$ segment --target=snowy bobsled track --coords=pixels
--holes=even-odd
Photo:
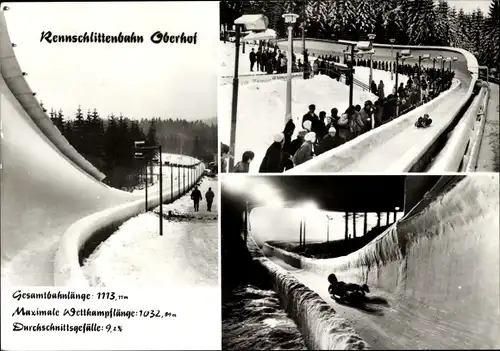
[[[131,194],[110,187],[101,182],[103,175],[72,148],[44,113],[39,103],[33,95],[21,71],[8,34],[3,10],[0,10],[0,61],[1,73],[0,77],[1,151],[1,280],[4,285],[48,286],[54,285],[54,258],[63,234],[75,222],[94,213],[113,207],[141,200],[144,194]]]
[[[375,349],[498,349],[500,345],[500,319],[499,216],[499,175],[479,175],[466,177],[444,193],[429,191],[431,201],[403,218],[372,242],[358,251],[344,257],[320,260],[301,258],[298,269],[293,263],[296,256],[265,244],[264,251],[269,258],[323,298],[337,313],[351,324],[362,339]],[[336,303],[327,293],[327,275],[334,271],[341,280],[368,284],[372,289],[364,306],[352,307]],[[259,240],[265,240],[265,233],[258,233]]]
[[[409,118],[401,117],[354,140],[291,171],[289,173],[321,172],[385,172],[389,171],[398,172],[407,172],[416,164],[428,148],[440,135],[439,131],[444,129],[452,123],[471,93],[471,86],[475,81],[475,77],[469,72],[470,58],[451,50],[444,50],[425,48],[419,49],[413,48],[412,57],[404,62],[412,65],[418,62],[418,57],[425,54],[430,54],[432,58],[440,55],[457,57],[458,61],[453,63],[453,68],[456,73],[454,87],[429,103],[408,113]],[[324,40],[306,39],[306,47],[310,54],[323,55],[342,54],[347,45]],[[433,127],[425,130],[415,129],[414,124],[416,118],[425,112],[429,114],[434,121]],[[386,47],[379,47],[375,43],[375,51],[374,60],[391,61],[391,49]],[[294,48],[298,51],[302,50],[302,40],[294,40]],[[281,49],[287,49],[287,42],[278,42]],[[422,66],[430,66],[425,61]],[[394,53],[399,49],[395,46]]]

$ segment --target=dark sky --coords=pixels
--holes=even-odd
[[[313,201],[324,210],[333,211],[338,211],[377,212],[394,211],[395,207],[403,208],[404,204],[404,192],[405,176],[278,176],[274,177],[267,177],[270,182],[275,186],[282,189],[282,195],[292,202]]]

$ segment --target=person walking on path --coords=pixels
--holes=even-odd
[[[205,197],[207,204],[207,211],[211,212],[211,210],[213,202],[215,195],[210,186],[207,192],[206,191]]]
[[[191,199],[193,200],[194,204],[194,211],[197,212],[199,211],[199,203],[201,199],[202,201],[202,195],[197,186],[196,185],[192,193],[191,194]]]

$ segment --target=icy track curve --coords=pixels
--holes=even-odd
[[[433,189],[425,196],[425,201],[372,242],[358,251],[340,258],[319,260],[305,258],[265,245],[264,250],[271,260],[287,270],[301,282],[316,292],[343,317],[352,323],[359,335],[375,349],[498,349],[500,345],[500,319],[499,216],[499,176],[495,175],[467,176],[444,193]],[[368,304],[369,308],[363,310],[337,304],[328,296],[326,276],[334,271],[340,279],[370,284],[371,292],[368,296],[380,303]]]
[[[478,65],[477,60],[471,53],[459,48],[403,46],[394,45],[394,53],[401,49],[411,49],[413,57],[405,62],[411,64],[418,63],[418,57],[425,54],[430,54],[432,58],[438,55],[457,57],[457,61],[452,64],[456,74],[455,89],[436,99],[442,99],[437,103],[431,102],[411,112],[344,145],[291,170],[290,173],[319,172],[382,172],[386,171],[403,172],[409,171],[409,166],[412,162],[416,162],[423,152],[422,148],[433,142],[450,123],[471,94],[478,75]],[[306,39],[306,47],[310,54],[322,55],[335,53],[340,54],[348,46],[333,41],[313,39]],[[435,122],[434,127],[424,130],[418,130],[414,128],[414,121],[418,114],[428,112]],[[374,44],[375,51],[374,60],[391,60],[391,50],[390,45]],[[302,50],[302,40],[294,39],[294,50]],[[287,48],[287,42],[279,41],[279,46],[283,49]],[[432,67],[432,62],[422,62],[423,66]],[[435,67],[440,67],[438,62]]]
[[[141,199],[143,195],[124,192],[110,187],[101,182],[103,175],[74,150],[60,134],[43,112],[24,78],[12,48],[3,11],[0,11],[1,68],[0,83],[1,149],[2,164],[1,187],[1,284],[12,285],[45,286],[54,286],[54,257],[61,238],[67,228],[80,219],[98,211]]]

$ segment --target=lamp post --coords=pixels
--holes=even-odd
[[[238,76],[239,64],[239,55],[240,35],[241,27],[239,24],[235,24],[236,29],[235,48],[235,66],[233,80],[232,98],[231,121],[230,147],[230,150],[235,151],[236,124],[237,120],[237,114],[238,92],[239,80]],[[232,171],[234,164],[234,158],[229,158],[228,170]]]
[[[292,81],[291,83],[292,75],[292,50],[293,32],[292,34],[293,29],[293,25],[296,21],[299,16],[296,14],[290,13],[282,15],[285,21],[288,25],[288,47],[287,70],[287,81],[286,98],[286,102],[285,125],[292,117],[291,101],[292,91]]]
[[[396,217],[397,213],[400,209],[399,207],[395,207],[394,215],[393,218],[393,222],[396,222]]]
[[[245,25],[247,29],[260,30],[266,30],[269,21],[267,17],[262,15],[255,19],[255,15],[247,16],[249,15],[244,15],[234,20],[235,28],[235,66],[233,80],[232,98],[231,117],[230,147],[230,152],[234,154],[235,150],[236,127],[237,121],[238,86],[239,86],[238,72],[239,66],[239,51],[241,32],[241,26]],[[234,157],[229,157],[228,171],[232,172],[234,165]]]
[[[163,201],[163,175],[162,170],[163,166],[162,161],[162,149],[161,145],[145,146],[145,141],[134,141],[134,158],[139,159],[145,159],[151,163],[155,151],[159,153],[159,213],[159,233],[161,237],[163,234],[163,213],[162,209]],[[146,165],[146,176],[145,199],[145,210],[147,213],[148,207],[147,170],[147,163]]]
[[[302,5],[302,43],[303,49],[302,47],[304,69],[303,72],[303,78],[306,79],[307,79],[306,75],[306,71],[305,66],[307,63],[305,59],[306,57],[305,30],[306,23],[305,8],[306,2],[304,1]]]
[[[370,60],[370,71],[369,84],[369,88],[371,91],[371,86],[373,79],[373,62],[372,58],[373,54],[369,54]],[[370,46],[372,49],[373,44],[373,40],[376,38],[376,34],[368,34],[368,37],[370,41]]]
[[[391,44],[391,65],[390,69],[391,75],[391,82],[393,79],[393,66],[394,60],[393,49],[393,45],[395,41],[395,40],[396,39],[393,38],[389,39],[389,40]]]
[[[329,241],[329,233],[330,233],[329,229],[330,217],[329,218],[328,214],[326,214],[327,224],[327,244]]]

